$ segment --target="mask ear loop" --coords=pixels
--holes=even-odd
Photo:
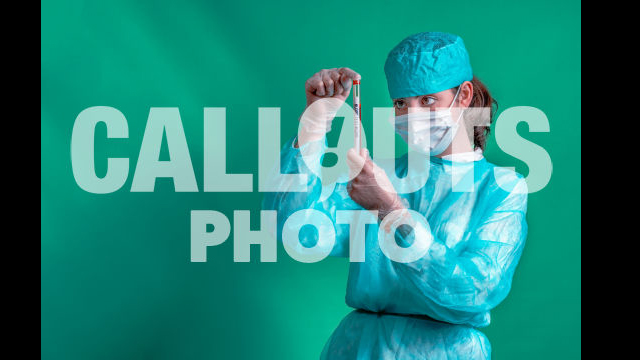
[[[449,110],[451,110],[459,94],[461,89],[461,84],[458,88],[458,89],[451,104],[449,108]]]
[[[450,106],[448,110],[451,111],[452,108],[455,103],[458,96],[460,92],[462,83],[458,88],[458,89]],[[456,121],[456,123],[459,123],[461,116],[462,118],[463,111],[461,111]]]

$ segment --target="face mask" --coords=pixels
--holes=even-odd
[[[453,122],[451,110],[454,104],[460,91],[460,86],[449,108],[445,110],[441,110],[424,112],[416,112],[395,117],[395,130],[408,144],[411,148],[419,152],[433,156],[441,154],[452,142],[460,126],[459,122],[462,112],[460,114],[457,120]]]

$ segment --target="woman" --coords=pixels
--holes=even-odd
[[[525,217],[527,198],[526,185],[521,175],[488,163],[482,154],[490,127],[483,126],[467,130],[464,124],[473,108],[489,108],[493,117],[494,102],[487,89],[472,73],[468,55],[461,38],[451,34],[429,32],[413,35],[403,40],[389,54],[384,68],[396,114],[395,129],[414,151],[424,154],[429,166],[426,184],[416,191],[404,194],[395,192],[387,175],[394,171],[401,177],[408,172],[407,154],[388,165],[374,163],[366,151],[349,150],[348,156],[351,167],[362,170],[347,184],[338,184],[329,197],[320,201],[321,179],[307,167],[299,148],[314,146],[323,154],[325,146],[324,135],[331,119],[316,117],[302,126],[298,136],[285,145],[282,155],[283,173],[307,173],[309,192],[267,193],[263,208],[278,210],[279,231],[290,214],[302,209],[314,209],[327,215],[335,225],[336,241],[331,255],[349,256],[349,230],[355,223],[336,222],[336,211],[366,209],[376,213],[381,221],[392,214],[398,218],[405,216],[410,209],[427,220],[426,233],[404,229],[392,234],[398,243],[406,246],[429,237],[429,248],[417,260],[406,262],[394,261],[384,254],[378,245],[378,229],[374,226],[365,227],[365,262],[351,262],[348,281],[346,301],[349,306],[362,310],[345,318],[325,347],[322,356],[331,359],[345,359],[377,357],[386,358],[402,354],[402,358],[490,359],[490,346],[483,334],[473,328],[490,325],[490,311],[506,297],[525,242],[527,228]],[[344,101],[349,94],[352,81],[361,77],[348,68],[321,70],[306,82],[307,106],[320,99],[329,98]],[[300,243],[310,246],[324,240],[314,231],[303,228],[300,232]],[[399,321],[398,315],[409,315],[412,322]],[[464,190],[455,189],[461,183],[467,183]]]

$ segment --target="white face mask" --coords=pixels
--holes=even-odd
[[[461,112],[456,121],[453,121],[451,111],[454,104],[460,91],[460,86],[449,108],[444,110],[416,112],[395,117],[395,130],[408,144],[411,148],[419,152],[433,156],[438,155],[445,151],[452,142],[460,126],[459,122],[462,112]]]

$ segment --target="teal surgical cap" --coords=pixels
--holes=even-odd
[[[471,81],[473,76],[468,53],[461,38],[455,35],[439,32],[424,32],[407,37],[391,50],[387,58],[384,68],[387,80],[389,92],[392,99],[436,93],[458,86],[465,81]]]

